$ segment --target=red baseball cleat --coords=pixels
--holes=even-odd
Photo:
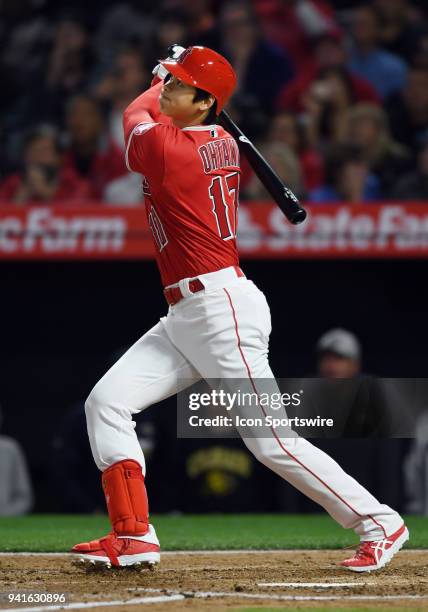
[[[378,541],[365,541],[361,542],[353,557],[345,560],[340,565],[352,571],[359,572],[368,572],[379,569],[385,566],[402,547],[409,538],[409,533],[404,523],[402,527],[389,537]]]
[[[79,555],[81,561],[89,561],[91,564],[102,563],[110,567],[116,567],[142,565],[154,565],[160,562],[160,546],[154,529],[150,524],[148,533],[142,537],[144,541],[131,537],[123,536],[119,536],[115,533],[111,533],[101,539],[75,545],[71,552]]]

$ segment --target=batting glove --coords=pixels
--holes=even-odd
[[[178,59],[185,48],[176,44],[172,44],[168,49],[168,59]],[[165,67],[158,63],[153,70],[152,73],[157,80],[164,80],[164,79],[168,73],[168,71]]]

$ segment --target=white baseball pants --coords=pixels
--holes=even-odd
[[[132,346],[113,366],[94,387],[86,402],[88,432],[95,462],[101,471],[118,461],[129,458],[138,461],[145,468],[144,456],[134,430],[135,424],[131,416],[176,393],[198,379],[248,379],[249,387],[254,387],[259,379],[266,379],[278,390],[268,362],[268,341],[271,330],[270,311],[263,293],[249,280],[244,277],[238,278],[233,267],[198,277],[206,288],[193,295],[188,288],[188,279],[180,280],[180,288],[186,297],[170,308],[168,314]],[[326,454],[293,432],[279,432],[275,429],[270,437],[256,438],[243,437],[244,442],[256,458],[321,506],[343,527],[352,529],[364,540],[375,540],[387,537],[399,529],[403,521],[397,513],[387,506],[380,503]]]

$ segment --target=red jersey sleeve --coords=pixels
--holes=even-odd
[[[127,108],[124,113],[123,124],[126,147],[126,165],[130,171],[141,173],[148,176],[153,173],[162,174],[164,162],[164,142],[169,132],[178,130],[173,125],[169,117],[161,113],[159,103],[159,97],[163,82],[160,82],[136,98]]]

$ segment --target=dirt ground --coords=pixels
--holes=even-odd
[[[135,612],[143,604],[153,612],[187,612],[249,609],[254,606],[267,608],[346,607],[374,608],[379,607],[428,609],[428,551],[405,551],[396,556],[386,568],[377,573],[357,574],[338,568],[337,563],[345,557],[349,551],[285,551],[260,553],[166,553],[155,570],[111,569],[89,569],[76,565],[70,556],[38,556],[20,555],[0,556],[0,609],[27,609],[42,606],[36,603],[8,603],[7,592],[67,593],[67,602],[75,604],[97,602],[119,602],[108,607],[97,606],[96,610],[125,611]],[[261,582],[314,583],[352,583],[348,586],[330,587],[260,586]]]

